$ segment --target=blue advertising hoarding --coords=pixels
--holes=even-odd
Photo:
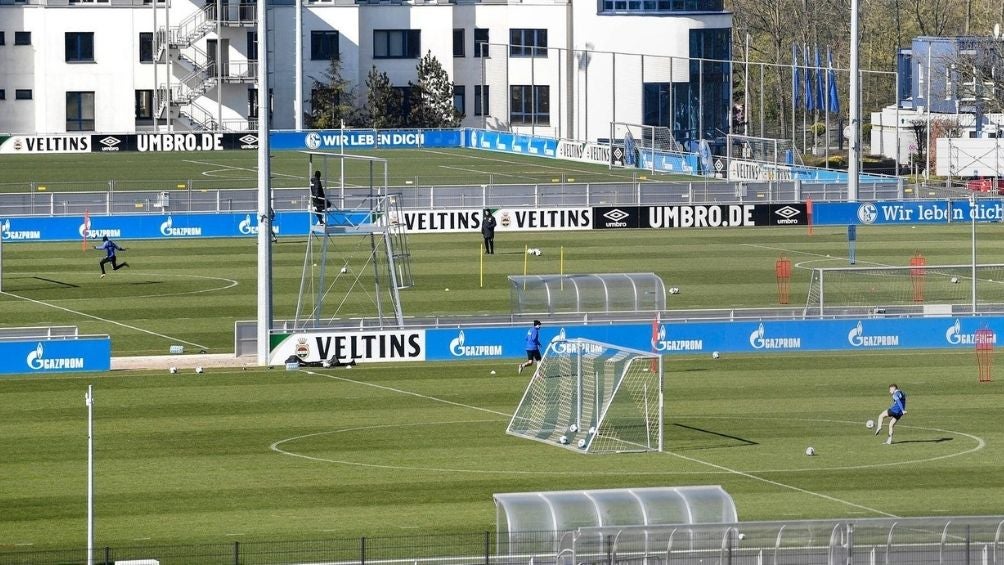
[[[529,135],[476,129],[468,129],[466,133],[466,146],[475,149],[495,151],[518,154],[525,154],[552,158],[556,157],[557,152],[558,140],[554,139]]]
[[[110,371],[111,348],[109,336],[94,336],[60,340],[0,340],[0,374],[45,374],[50,373]]]
[[[838,320],[810,320],[731,322],[664,323],[659,325],[637,324],[589,326],[571,325],[541,328],[540,335],[542,351],[552,339],[586,338],[644,351],[651,351],[668,355],[709,353],[715,351],[723,353],[763,353],[817,351],[853,351],[875,349],[970,349],[975,347],[975,334],[978,329],[991,328],[998,334],[1004,327],[1004,317],[939,317],[902,319],[869,318]],[[424,359],[428,361],[520,358],[525,356],[524,338],[528,327],[506,328],[431,329],[426,331]]]
[[[338,150],[343,147],[347,149],[401,149],[431,147],[438,148],[457,148],[463,145],[463,130],[437,130],[403,129],[396,130],[348,129],[347,130],[281,131],[270,132],[270,146],[272,150],[299,150],[322,151]]]
[[[837,202],[815,204],[813,208],[813,225],[899,225],[964,223],[972,221],[970,201],[966,200],[944,200],[942,201],[889,201],[853,203]],[[1004,201],[997,199],[979,199],[975,210],[977,222],[1004,222]]]
[[[254,237],[258,235],[258,219],[254,213],[209,213],[205,214],[171,214],[119,216],[90,216],[88,226],[83,217],[24,217],[0,218],[0,237],[5,242],[40,242],[82,240],[99,240],[104,236],[114,239],[152,239]],[[309,212],[278,212],[273,225],[276,235],[302,236],[308,233],[311,220]],[[352,215],[330,214],[332,223],[358,223]]]

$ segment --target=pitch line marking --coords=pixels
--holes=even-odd
[[[242,167],[196,160],[182,160],[185,162],[195,164],[219,167],[221,168],[211,171],[206,171],[202,172],[202,175],[207,176],[213,176],[207,173],[219,171],[243,171],[257,173],[257,168]],[[298,175],[294,175],[272,172],[272,176],[278,176],[292,178],[303,178]]]
[[[898,517],[897,515],[818,492],[757,476],[749,472],[739,470],[670,451],[665,451],[671,456],[716,469],[724,473],[731,474],[845,505],[888,517]],[[413,468],[401,466],[358,463],[360,462],[338,461],[284,451],[277,446],[284,443],[310,437],[359,429],[390,427],[400,427],[399,423],[375,426],[315,433],[276,441],[269,448],[279,453],[311,460],[385,469],[420,470],[443,472],[456,472],[486,474],[542,474],[536,471],[491,471],[464,469]],[[400,389],[309,371],[302,371],[308,374],[356,384],[360,384],[380,389],[452,405],[500,415],[508,417],[505,413],[451,401]],[[947,433],[957,433],[976,440],[978,444],[976,448],[960,453],[937,457],[922,461],[910,461],[910,465],[921,462],[939,460],[966,454],[982,449],[985,445],[985,440],[969,434],[933,429]],[[877,464],[857,467],[862,468],[886,466],[890,464]],[[754,471],[759,473],[772,471]]]
[[[207,346],[141,328],[113,320],[104,318],[91,314],[75,310],[54,304],[22,296],[4,291],[0,291],[0,294],[5,295],[39,305],[48,307],[92,319],[98,321],[115,325],[143,333],[186,344],[203,349],[208,349]]]

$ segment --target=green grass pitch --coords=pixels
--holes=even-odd
[[[86,454],[85,386],[95,384],[97,544],[103,546],[268,540],[296,540],[494,529],[494,492],[721,483],[736,500],[741,520],[999,513],[1004,501],[1004,482],[996,472],[1004,457],[1001,379],[978,385],[974,352],[928,352],[690,356],[667,357],[667,453],[587,456],[504,435],[505,426],[526,384],[512,361],[374,365],[303,371],[213,369],[202,375],[146,371],[74,376],[0,377],[0,550],[81,547],[85,544]],[[810,266],[844,266],[847,249],[844,229],[771,229],[498,234],[498,254],[485,261],[484,288],[480,284],[478,234],[410,237],[416,287],[402,292],[406,315],[508,312],[507,275],[523,273],[525,244],[545,251],[527,262],[529,273],[556,273],[563,250],[566,273],[653,271],[682,292],[668,297],[670,309],[768,306],[776,303],[774,262],[782,252],[795,262],[791,302],[804,301]],[[164,354],[173,343],[196,344],[216,353],[232,351],[234,320],[253,318],[255,303],[255,243],[250,240],[123,241],[131,268],[98,279],[99,251],[82,251],[79,244],[4,244],[0,326],[77,324],[84,333],[110,333],[115,355]],[[917,250],[932,264],[968,261],[970,227],[859,228],[858,261],[903,266]],[[282,238],[275,248],[275,314],[281,318],[293,315],[304,255],[303,238]],[[897,433],[898,444],[886,447],[863,426],[889,403],[885,386],[895,381],[910,394],[910,410]],[[979,226],[979,262],[1004,262],[1000,225]],[[372,315],[373,304],[359,297],[345,302],[339,316]],[[338,244],[350,255],[368,243],[350,236]],[[811,444],[819,455],[802,455]]]

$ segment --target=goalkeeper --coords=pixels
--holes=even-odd
[[[888,428],[888,436],[885,443],[891,445],[894,432],[894,427],[906,412],[906,395],[903,391],[899,390],[897,384],[889,384],[889,392],[892,397],[892,402],[891,406],[880,414],[876,426],[875,435],[878,435],[882,429],[883,421],[886,417],[890,418]]]
[[[124,267],[129,268],[128,262],[117,263],[116,251],[127,251],[119,246],[114,242],[110,240],[106,235],[102,239],[103,243],[99,246],[95,246],[95,249],[106,251],[106,257],[100,260],[99,265],[101,272],[100,278],[106,277],[105,265],[110,262],[114,271]]]
[[[541,359],[539,333],[541,322],[538,320],[533,320],[533,326],[527,332],[525,340],[525,344],[527,355],[527,361],[523,362],[518,365],[518,373],[522,373],[523,369],[533,365],[535,361],[539,362]]]

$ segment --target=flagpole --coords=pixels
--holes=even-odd
[[[749,61],[750,35],[747,31],[745,45],[744,78],[744,105],[743,110],[744,119],[743,134],[748,136],[749,132],[748,129],[750,109],[749,104]]]
[[[851,134],[849,142],[848,177],[848,202],[856,202],[858,197],[860,146],[861,130],[859,100],[859,22],[859,0],[851,0],[850,51],[850,82],[849,86],[850,106],[850,126]]]
[[[93,494],[94,477],[93,454],[93,400],[92,385],[88,385],[88,389],[84,399],[88,410],[87,439],[88,462],[87,463],[87,565],[94,565],[94,535]]]
[[[828,69],[824,74],[825,78],[824,105],[824,144],[825,168],[829,169],[829,118],[830,96],[830,75],[829,68],[833,67],[831,66],[832,59],[827,45],[827,53]]]

